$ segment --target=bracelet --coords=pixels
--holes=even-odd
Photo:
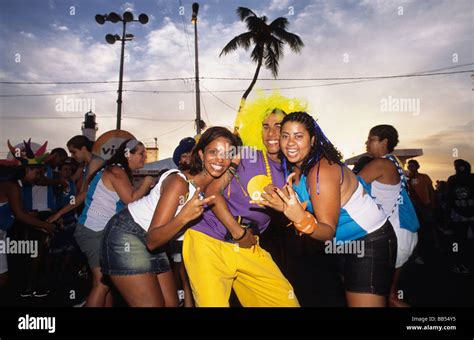
[[[295,222],[293,223],[295,227],[300,233],[307,234],[309,235],[313,233],[317,226],[317,223],[315,217],[309,212],[305,212],[305,215],[303,219],[299,222]]]
[[[232,237],[233,241],[238,241],[236,242],[240,241],[246,236],[247,232],[247,228],[244,228],[244,232],[242,236],[238,238],[233,238]]]

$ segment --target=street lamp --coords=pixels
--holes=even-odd
[[[126,24],[130,22],[139,22],[142,24],[148,23],[149,19],[147,15],[143,13],[139,15],[138,20],[134,20],[133,13],[126,11],[128,12],[124,12],[122,16],[114,12],[107,14],[102,15],[98,13],[95,17],[96,22],[101,25],[102,25],[107,21],[114,23],[121,21],[123,23],[123,27],[122,36],[118,35],[107,34],[105,38],[108,44],[113,44],[117,41],[121,41],[121,52],[119,80],[118,94],[117,105],[117,118],[116,129],[119,130],[121,129],[122,96],[123,71],[124,61],[124,57],[125,41],[130,41],[134,38],[133,34],[126,34]]]
[[[192,20],[191,20],[194,25],[195,50],[195,75],[196,97],[196,129],[198,136],[201,132],[201,122],[200,101],[200,97],[199,76],[198,53],[198,47],[197,24],[197,18],[199,7],[199,3],[193,3],[192,6]]]

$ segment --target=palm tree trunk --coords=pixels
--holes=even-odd
[[[239,108],[239,113],[243,107],[248,96],[252,90],[258,78],[259,72],[262,65],[263,57],[263,56],[259,58],[257,66],[253,79],[248,88],[244,93],[242,97],[241,102]]]

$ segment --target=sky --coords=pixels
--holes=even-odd
[[[210,0],[200,2],[198,30],[201,101],[201,115],[208,125],[232,127],[241,97],[255,71],[249,52],[242,50],[222,57],[218,54],[233,37],[247,30],[234,11],[240,6],[250,8],[259,16],[267,16],[269,23],[281,15],[290,21],[288,31],[299,35],[306,45],[298,55],[287,49],[280,63],[278,79],[274,80],[268,70],[263,69],[249,101],[278,88],[282,95],[307,100],[308,110],[318,121],[328,137],[348,159],[365,151],[365,143],[370,127],[380,124],[391,124],[399,131],[399,148],[422,148],[424,155],[418,158],[421,165],[420,172],[428,173],[433,180],[444,180],[454,172],[453,161],[458,157],[474,162],[473,72],[359,81],[349,80],[300,80],[305,79],[368,77],[474,70],[473,40],[474,2],[467,0],[402,0],[322,0],[266,0],[258,1]],[[95,14],[130,11],[136,16],[145,12],[150,18],[148,24],[133,23],[127,25],[127,33],[134,34],[134,39],[126,44],[124,80],[162,79],[158,81],[124,83],[122,127],[152,147],[157,137],[160,159],[170,157],[180,139],[195,134],[194,62],[194,28],[191,22],[192,0],[138,0],[129,2],[110,0],[0,0],[0,158],[6,158],[8,138],[15,144],[30,137],[39,144],[48,139],[48,149],[65,145],[70,137],[79,134],[84,115],[91,107],[97,116],[98,135],[115,128],[117,89],[121,44],[106,44],[105,34],[121,34],[121,25],[108,22],[101,26],[94,21]],[[112,83],[64,84],[12,84],[7,82],[104,82]],[[241,80],[207,78],[247,78]]]

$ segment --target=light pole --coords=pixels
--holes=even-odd
[[[200,99],[199,75],[198,52],[198,46],[197,23],[197,17],[199,8],[199,4],[195,2],[192,6],[192,22],[194,25],[195,50],[195,76],[196,98],[196,131],[198,135],[201,133],[201,122]]]
[[[117,118],[116,129],[119,130],[121,129],[122,96],[124,57],[125,45],[125,41],[130,41],[134,38],[133,34],[126,34],[126,24],[129,22],[139,22],[142,24],[146,24],[149,20],[148,16],[143,13],[139,15],[138,20],[134,20],[133,14],[127,11],[123,13],[122,17],[118,14],[114,12],[107,14],[102,15],[98,13],[95,17],[96,22],[101,25],[102,25],[107,21],[114,23],[121,21],[123,24],[122,36],[109,34],[107,34],[105,38],[108,44],[113,44],[117,41],[121,41],[121,55],[120,62],[119,81],[117,105]]]

